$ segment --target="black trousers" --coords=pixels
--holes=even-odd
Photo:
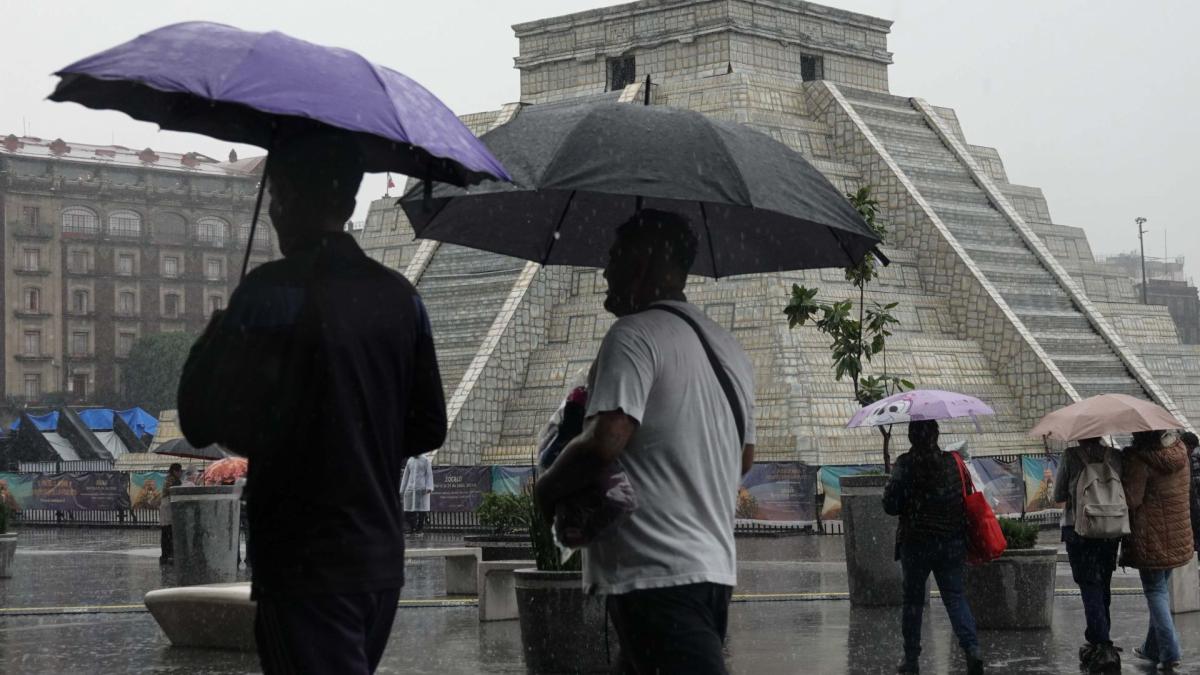
[[[708,582],[667,588],[641,590],[608,597],[608,610],[620,641],[621,661],[619,672],[629,675],[724,675],[728,673],[725,663],[723,646],[728,625],[728,610],[733,588]]]
[[[173,542],[173,530],[171,525],[167,525],[160,528],[160,561],[170,561],[174,559]]]
[[[352,594],[327,594],[299,597],[261,597],[257,599],[255,634],[259,657],[264,675],[321,674],[369,675],[375,671],[384,653],[397,609],[400,592],[399,588],[382,591]]]

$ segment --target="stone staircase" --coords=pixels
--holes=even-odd
[[[437,250],[418,283],[418,289],[427,308],[434,334],[443,383],[447,398],[453,394],[495,319],[497,309],[502,306],[525,263],[519,260],[450,244],[442,244]]]
[[[1042,264],[1002,213],[992,206],[986,194],[972,179],[970,173],[905,97],[843,87],[841,92],[980,269],[1029,330],[1082,398],[1104,393],[1124,393],[1145,398],[1146,392],[1053,276]]]

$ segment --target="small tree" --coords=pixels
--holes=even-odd
[[[157,415],[163,410],[175,408],[177,392],[183,367],[196,336],[178,331],[145,336],[136,341],[131,349],[125,370],[125,399]]]
[[[816,328],[832,340],[830,347],[836,379],[840,381],[847,376],[851,379],[855,401],[861,406],[866,406],[895,392],[913,388],[911,381],[887,374],[885,349],[887,340],[892,334],[890,328],[900,322],[891,313],[898,303],[880,304],[874,301],[868,306],[865,299],[866,286],[878,276],[879,261],[873,253],[868,252],[859,263],[845,268],[845,276],[859,291],[857,309],[851,299],[824,304],[816,299],[819,289],[793,285],[791,298],[785,310],[791,328],[813,322]],[[847,193],[847,197],[872,230],[883,240],[887,232],[883,224],[877,221],[879,204],[871,195],[871,186],[864,186],[854,193]],[[885,471],[890,472],[890,442],[892,430],[890,426],[881,427]],[[863,376],[864,366],[881,353],[885,356],[881,375]]]

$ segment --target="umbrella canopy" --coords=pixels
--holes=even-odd
[[[229,457],[209,465],[204,472],[200,482],[206,485],[231,485],[238,479],[246,476],[248,469],[248,460],[240,457]]]
[[[912,390],[895,394],[864,407],[856,413],[847,425],[848,428],[875,426],[879,426],[916,421],[939,420],[969,417],[974,419],[977,415],[993,415],[994,410],[979,399],[964,394],[940,390]]]
[[[200,448],[193,447],[184,438],[177,438],[165,442],[153,451],[156,454],[203,460],[219,460],[233,455],[216,444]]]
[[[439,185],[427,201],[418,185],[401,199],[418,237],[458,244],[548,264],[604,267],[616,228],[642,208],[656,208],[688,216],[701,242],[693,273],[711,277],[857,264],[880,241],[842,194],[797,152],[748,126],[714,120],[694,111],[663,107],[610,103],[593,105],[530,107],[481,138],[509,169],[515,184],[486,181],[465,190]]]
[[[1063,441],[1070,441],[1143,431],[1165,430],[1182,428],[1186,426],[1164,408],[1152,402],[1123,394],[1103,394],[1086,399],[1047,414],[1030,432],[1029,436],[1039,438],[1048,437]]]
[[[348,132],[361,149],[367,171],[392,171],[461,185],[487,177],[507,179],[504,168],[439,99],[413,80],[393,70],[372,63],[353,51],[316,45],[278,32],[255,33],[209,22],[186,22],[163,27],[67,66],[55,74],[63,78],[49,99],[76,102],[91,108],[120,110],[137,119],[157,123],[164,129],[200,133],[224,140],[270,148],[278,123],[323,125]]]

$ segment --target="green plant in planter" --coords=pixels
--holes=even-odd
[[[576,552],[564,562],[561,559],[559,550],[555,543],[551,525],[542,518],[531,495],[523,495],[527,505],[527,512],[529,516],[529,529],[530,539],[536,563],[536,568],[540,571],[581,571],[581,554]]]
[[[999,523],[1007,544],[1007,548],[1015,550],[1034,548],[1038,537],[1039,529],[1037,525],[1014,519],[1000,518]]]
[[[529,504],[531,500],[529,496],[524,494],[500,494],[492,492],[484,495],[481,504],[476,510],[477,517],[482,525],[492,528],[495,534],[504,534],[529,527],[530,517]]]

